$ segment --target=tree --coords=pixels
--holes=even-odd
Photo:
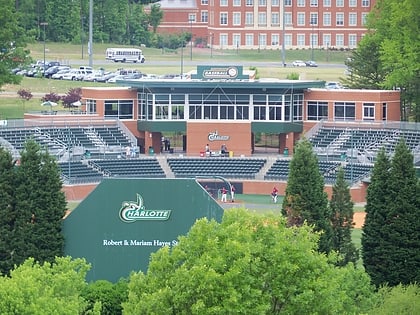
[[[330,221],[330,216],[328,206],[328,197],[324,190],[324,181],[323,177],[320,173],[317,158],[312,149],[312,145],[308,140],[304,138],[295,146],[295,152],[291,161],[289,175],[284,200],[283,198],[282,213],[287,217],[289,226],[300,226],[306,221],[309,225],[313,225],[315,231],[322,232],[320,239],[319,248],[320,252],[328,253],[331,249],[331,243],[332,231]]]
[[[382,65],[380,58],[380,50],[381,38],[377,34],[369,33],[360,42],[356,50],[352,54],[351,58],[347,59],[345,63],[348,68],[349,74],[346,78],[342,78],[341,81],[345,87],[356,89],[381,89],[386,73]]]
[[[18,20],[18,14],[16,13],[14,5],[15,1],[9,0],[0,0],[0,23],[2,26],[0,30],[0,88],[6,84],[17,84],[21,81],[22,77],[14,74],[10,71],[13,69],[28,63],[30,59],[29,56],[29,51],[24,49],[26,46],[26,39],[24,31],[19,25]]]
[[[389,287],[385,286],[380,288],[378,293],[379,297],[379,304],[369,311],[369,314],[374,315],[379,314],[383,315],[408,314],[420,314],[420,287],[416,284],[406,286],[400,285],[393,287]]]
[[[353,220],[353,209],[354,203],[352,202],[348,184],[347,183],[344,178],[345,173],[343,168],[340,168],[337,175],[337,180],[333,187],[332,196],[330,203],[331,218],[332,226],[332,249],[336,251],[340,254],[341,258],[338,262],[338,265],[345,265],[350,262],[355,263],[358,259],[358,252],[352,241],[351,232],[354,225]]]
[[[22,264],[11,271],[10,277],[6,276],[0,277],[0,314],[31,314],[35,315],[54,314],[78,314],[85,309],[86,303],[81,297],[82,290],[86,287],[87,283],[85,282],[86,274],[90,267],[84,260],[80,259],[71,260],[68,256],[54,259],[54,263],[49,263],[39,264],[32,258],[25,260]]]
[[[363,261],[366,270],[372,278],[372,282],[376,285],[387,284],[393,286],[400,283],[407,284],[420,280],[420,275],[412,270],[419,270],[420,254],[420,242],[418,234],[420,227],[420,214],[418,210],[420,206],[420,186],[414,169],[413,156],[402,139],[396,147],[393,159],[389,162],[384,150],[380,151],[377,158],[367,193],[366,218],[363,229],[362,240]]]
[[[134,273],[130,276],[128,301],[123,304],[124,314],[293,314],[307,314],[358,313],[367,309],[372,301],[372,291],[367,274],[350,266],[339,268],[334,266],[325,255],[317,252],[318,235],[313,233],[308,226],[287,228],[285,219],[276,215],[263,215],[253,214],[243,209],[232,209],[226,212],[221,223],[204,219],[198,220],[186,236],[180,237],[177,245],[171,248],[165,247],[152,255],[147,274]]]
[[[46,261],[51,262],[58,256],[63,256],[64,238],[61,232],[62,226],[62,221],[66,208],[66,202],[62,187],[58,165],[53,157],[46,152],[41,150],[40,146],[33,140],[28,140],[21,154],[20,166],[15,169],[13,179],[9,182],[13,189],[13,199],[9,202],[12,206],[2,209],[6,218],[4,223],[9,231],[4,253],[10,255],[7,261],[3,263],[2,272],[6,273],[16,265],[23,263],[27,258],[32,257],[42,263]]]
[[[87,312],[94,309],[96,305],[101,304],[101,315],[118,315],[122,314],[122,303],[126,301],[128,297],[127,295],[128,291],[128,283],[126,279],[122,279],[115,284],[105,280],[99,280],[90,284],[84,288],[82,295],[84,299],[88,302]]]
[[[67,94],[62,97],[63,106],[69,108],[73,106],[72,104],[75,102],[80,101],[80,100],[82,97],[82,93],[81,88],[71,88],[67,93]]]
[[[152,27],[153,31],[153,33],[156,33],[157,28],[161,22],[163,18],[163,12],[160,8],[160,4],[152,4],[151,7],[149,18],[150,22],[149,22]]]
[[[12,224],[14,215],[13,210],[15,201],[14,197],[15,183],[15,164],[10,153],[0,146],[0,236],[0,274],[6,274],[13,265],[12,261],[13,251],[9,246],[10,242],[13,237],[13,228]]]

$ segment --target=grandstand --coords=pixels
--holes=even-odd
[[[70,184],[97,183],[108,177],[139,178],[186,178],[207,176],[208,177],[221,176],[228,179],[245,180],[288,181],[290,157],[278,155],[274,157],[256,155],[248,157],[242,156],[234,157],[206,156],[184,156],[185,152],[150,155],[136,154],[135,158],[128,157],[124,154],[126,146],[135,146],[134,136],[114,122],[106,124],[95,124],[83,126],[50,126],[11,128],[0,128],[0,145],[10,151],[16,159],[19,159],[19,151],[23,149],[25,141],[31,138],[57,157],[58,164],[61,170],[63,183]],[[327,184],[335,184],[338,168],[343,167],[346,180],[352,185],[361,181],[368,181],[378,150],[383,146],[391,156],[399,138],[403,137],[414,155],[416,165],[420,163],[420,130],[411,129],[350,127],[337,124],[323,124],[314,128],[307,135],[312,144],[319,161],[319,169]]]

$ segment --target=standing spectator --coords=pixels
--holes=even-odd
[[[227,202],[227,190],[224,186],[221,191],[222,196],[221,197],[221,202]]]
[[[210,149],[209,144],[206,144],[205,149],[206,156],[210,156]]]
[[[227,148],[225,144],[222,144],[221,148],[221,152],[220,152],[222,156],[225,156],[227,153]]]
[[[271,195],[272,199],[274,203],[277,203],[278,190],[274,185]]]
[[[127,146],[126,149],[126,157],[127,159],[130,158],[130,152],[131,154],[130,150],[130,146]]]
[[[235,185],[231,185],[231,202],[234,202],[235,198],[235,192],[236,190],[234,186]]]
[[[165,143],[165,138],[163,135],[161,138],[161,154],[163,152],[164,148],[166,141]]]

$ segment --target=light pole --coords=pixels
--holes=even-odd
[[[46,26],[49,24],[46,22],[41,22],[40,25],[43,26],[44,33],[43,36],[43,77],[45,76],[45,72],[46,56]]]
[[[181,72],[180,74],[182,79],[183,75],[184,69],[183,71],[184,57],[183,49],[184,43],[184,39],[183,37],[181,44]]]
[[[190,16],[189,20],[190,24],[190,31],[191,35],[190,46],[190,60],[192,60],[193,48],[193,32],[192,28],[193,18]]]
[[[211,59],[213,56],[213,33],[210,33],[210,45]]]
[[[311,60],[314,60],[314,45],[313,41],[314,43],[313,37],[314,37],[313,33],[314,29],[314,22],[311,17],[310,25],[311,23],[311,33],[310,37],[311,45]]]

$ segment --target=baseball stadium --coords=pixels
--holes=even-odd
[[[233,185],[237,194],[268,196],[275,186],[280,196],[284,195],[289,172],[289,165],[296,143],[304,137],[310,141],[318,158],[319,170],[325,178],[325,190],[330,196],[339,168],[343,167],[353,202],[364,202],[371,172],[378,152],[383,147],[390,156],[401,137],[413,153],[416,165],[420,167],[420,129],[419,125],[400,121],[400,91],[378,90],[325,89],[325,81],[304,80],[257,79],[240,65],[200,66],[186,79],[140,79],[118,82],[116,87],[83,87],[81,105],[77,111],[61,113],[54,112],[26,113],[23,121],[9,122],[0,127],[1,145],[9,150],[17,161],[26,140],[30,137],[48,149],[49,153],[55,156],[62,173],[63,189],[68,201],[80,201],[79,206],[65,219],[66,252],[75,257],[86,257],[94,265],[90,278],[117,280],[138,265],[146,268],[151,252],[162,246],[176,244],[177,236],[186,232],[196,219],[202,217],[220,219],[224,210],[219,201],[220,188]],[[134,221],[148,221],[141,231]],[[109,262],[109,256],[125,258]],[[141,247],[145,254],[138,258],[138,251]]]

